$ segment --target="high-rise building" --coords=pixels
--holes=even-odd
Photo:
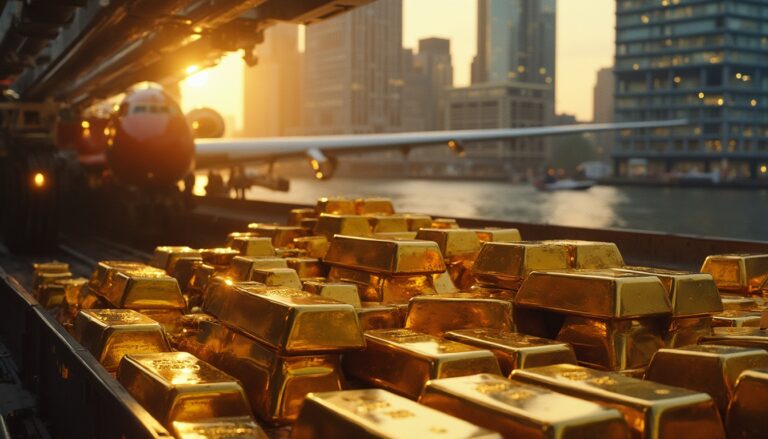
[[[477,53],[472,65],[472,83],[515,81],[524,82],[554,84],[556,65],[555,60],[556,4],[555,0],[478,0],[478,24]]]
[[[453,85],[453,70],[450,40],[439,38],[428,38],[419,41],[419,50],[415,58],[415,62],[427,79],[427,99],[425,112],[426,130],[432,130],[445,129],[445,89]]]
[[[304,132],[308,134],[348,134],[401,131],[402,124],[402,94],[404,85],[402,63],[402,0],[380,0],[329,20],[308,26],[306,31],[304,113]]]
[[[693,124],[683,128],[636,131],[619,136],[613,154],[617,175],[627,175],[631,158],[647,161],[647,173],[654,174],[676,171],[719,171],[724,178],[768,177],[768,24],[768,5],[767,1],[739,0],[619,0],[617,6],[617,27],[615,109],[616,121],[625,121],[686,118]]]
[[[265,31],[265,42],[257,46],[258,65],[251,67],[245,66],[244,79],[244,120],[243,135],[247,137],[270,137],[286,135],[294,131],[301,123],[302,56],[298,46],[298,26],[290,24],[278,24]]]
[[[600,69],[597,73],[595,85],[593,91],[593,123],[609,123],[613,121],[614,117],[614,75],[612,67]],[[611,151],[615,136],[613,133],[608,132],[604,133],[594,134],[595,142],[600,152],[607,152]]]

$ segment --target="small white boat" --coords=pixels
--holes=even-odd
[[[538,181],[534,184],[537,189],[544,191],[555,191],[570,190],[574,191],[579,190],[586,190],[596,185],[596,181],[590,180],[562,179],[551,182]]]

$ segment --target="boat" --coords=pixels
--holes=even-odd
[[[596,185],[596,181],[590,180],[578,180],[567,178],[569,179],[560,179],[552,181],[542,180],[534,182],[534,186],[541,191],[580,191],[587,190]]]

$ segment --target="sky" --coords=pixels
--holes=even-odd
[[[596,73],[600,68],[612,65],[614,50],[615,0],[557,0],[557,44],[556,113],[575,114],[580,121],[590,121],[592,117],[592,94]],[[436,36],[451,39],[455,82],[457,86],[468,85],[470,76],[470,64],[476,50],[477,0],[403,0],[403,43],[405,47],[417,47],[419,39]],[[235,128],[242,127],[243,71],[240,55],[234,54],[223,59],[219,66],[197,74],[182,84],[183,106],[185,111],[200,106],[209,106],[216,109],[235,124]]]

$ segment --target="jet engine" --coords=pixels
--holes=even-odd
[[[210,108],[204,107],[200,107],[192,110],[185,115],[194,138],[220,138],[224,136],[226,126],[223,117],[216,111]]]

